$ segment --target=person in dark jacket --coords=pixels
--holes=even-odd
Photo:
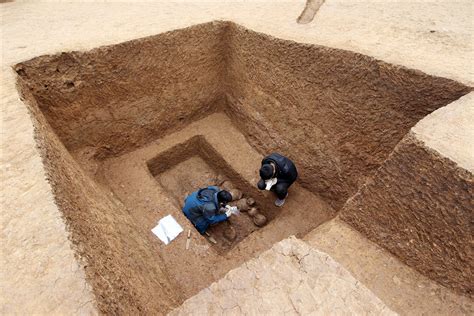
[[[264,190],[264,189],[273,191],[277,195],[277,199],[274,204],[279,207],[283,205],[288,194],[288,188],[296,181],[298,174],[295,164],[289,159],[278,153],[272,153],[264,158],[261,163],[261,167],[259,172],[261,178],[257,185],[260,190]]]
[[[182,210],[185,215],[202,235],[206,232],[210,225],[216,224],[220,222],[225,221],[231,216],[232,212],[230,207],[226,208],[226,204],[232,200],[231,194],[227,191],[221,190],[216,186],[209,186],[209,187],[197,190],[189,195],[185,198],[185,203]]]

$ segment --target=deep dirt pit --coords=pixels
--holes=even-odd
[[[248,30],[230,22],[212,22],[154,36],[83,52],[74,52],[38,57],[15,66],[20,91],[31,111],[36,128],[36,134],[57,203],[64,215],[78,256],[86,260],[86,273],[92,285],[101,311],[107,313],[164,313],[274,243],[291,235],[302,236],[334,216],[343,204],[374,172],[413,125],[426,115],[468,93],[471,89],[459,83],[379,61],[367,56],[337,49],[282,40]],[[233,244],[213,246],[193,230],[191,249],[185,252],[185,233],[166,247],[150,231],[161,217],[172,214],[186,231],[193,228],[179,209],[183,194],[215,175],[221,172],[246,194],[255,198],[270,222],[261,229],[246,227]],[[290,198],[281,210],[272,206],[274,196],[255,189],[260,161],[264,154],[277,151],[287,155],[297,163],[300,179],[290,190]],[[195,168],[187,178],[185,169]]]
[[[241,264],[258,253],[268,248],[274,243],[291,235],[302,236],[332,217],[336,213],[326,202],[295,183],[291,190],[292,197],[282,209],[273,206],[274,197],[271,193],[259,191],[256,187],[258,168],[262,156],[249,145],[244,136],[224,113],[216,113],[190,124],[181,130],[166,136],[136,150],[118,157],[105,160],[97,172],[97,178],[114,192],[118,199],[129,209],[130,213],[139,226],[152,229],[160,217],[172,214],[187,232],[191,228],[192,238],[190,250],[185,252],[186,234],[180,236],[167,247],[157,241],[166,270],[176,282],[176,286],[187,296],[208,285],[211,281],[221,277],[229,270]],[[268,219],[268,224],[261,228],[256,227],[246,213],[230,218],[229,224],[223,223],[211,228],[209,232],[218,243],[215,245],[197,233],[181,212],[184,196],[197,188],[214,184],[217,175],[223,175],[246,196],[253,197],[259,209]],[[231,243],[222,237],[228,225],[234,226],[238,237]]]
[[[270,221],[277,215],[277,211],[269,199],[255,189],[255,186],[244,179],[236,172],[202,136],[195,136],[185,143],[177,145],[169,150],[162,153],[147,163],[149,170],[169,196],[173,197],[176,205],[181,209],[185,197],[198,188],[202,188],[213,185],[218,186],[222,184],[221,189],[236,189],[242,192],[243,197],[250,197],[258,200],[255,206]],[[237,216],[232,216],[229,221],[218,225],[211,226],[208,232],[218,244],[211,243],[219,254],[229,250],[251,233],[258,229],[246,211]],[[236,235],[235,239],[231,240],[224,235],[230,230],[235,231]],[[298,211],[293,214],[298,217]],[[245,156],[249,153],[240,153]]]
[[[212,169],[201,157],[193,156],[162,174],[156,176],[159,182],[169,193],[175,199],[178,206],[183,207],[183,197],[187,196],[197,188],[204,188],[210,186],[217,186],[216,180],[219,174]],[[207,231],[214,240],[209,240],[213,245],[215,240],[215,246],[220,252],[224,252],[232,247],[234,244],[239,242],[249,234],[255,230],[253,223],[249,217],[243,213],[238,216],[234,216],[230,220],[219,225],[213,225]],[[230,235],[232,230],[236,234],[235,238],[226,237],[226,233]]]

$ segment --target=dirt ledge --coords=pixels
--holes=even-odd
[[[172,311],[169,315],[206,315],[229,314],[235,315],[250,314],[270,315],[283,314],[288,315],[329,314],[362,314],[395,315],[383,302],[327,254],[310,247],[300,240],[291,237],[276,244],[269,250],[228,273],[220,280],[188,300],[176,310]]]
[[[387,249],[401,259],[403,262],[442,284],[472,297],[474,289],[474,255],[472,251],[472,211],[474,207],[474,177],[471,172],[460,167],[454,162],[428,147],[411,132],[398,145],[390,156],[379,169],[372,179],[365,184],[356,194],[347,201],[340,214],[341,218],[350,224],[373,241]]]

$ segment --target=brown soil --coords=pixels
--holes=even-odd
[[[161,185],[169,195],[173,197],[177,206],[182,207],[184,203],[184,197],[198,188],[202,188],[212,185],[217,185],[216,177],[219,173],[213,170],[203,159],[198,156],[194,156],[155,176]],[[234,246],[248,235],[258,228],[253,224],[251,219],[245,212],[238,216],[232,216],[229,221],[219,225],[212,226],[207,232],[217,241],[217,244],[211,244],[220,253],[224,253]],[[230,231],[236,231],[236,238],[226,238],[225,235]],[[215,159],[207,161],[214,163]]]
[[[300,44],[257,33],[228,22],[213,22],[85,52],[74,52],[39,57],[16,65],[19,87],[31,110],[40,147],[57,202],[65,217],[78,255],[87,261],[86,272],[94,289],[101,311],[105,313],[163,313],[278,241],[291,235],[303,236],[311,230],[334,216],[347,199],[373,174],[412,126],[425,115],[472,90],[457,82],[388,64],[360,54],[321,46]],[[267,225],[257,230],[246,214],[231,220],[238,236],[232,243],[217,236],[219,243],[215,247],[193,230],[191,249],[185,252],[186,234],[182,234],[168,246],[164,246],[150,231],[161,217],[172,214],[187,232],[192,227],[179,209],[185,194],[207,183],[222,172],[245,195],[256,199],[258,207],[268,220]],[[256,190],[257,173],[262,155],[273,151],[285,153],[296,162],[300,176],[283,208],[273,206],[274,195]],[[222,225],[212,229],[212,235],[223,236]]]
[[[348,201],[341,212],[341,217],[371,239],[400,257],[405,257],[405,263],[425,272],[427,276],[443,284],[474,297],[474,254],[472,250],[473,239],[472,234],[472,216],[474,208],[474,177],[472,173],[459,167],[453,162],[441,156],[436,152],[427,148],[410,133],[397,146],[391,156],[385,162],[371,181],[364,185],[358,193]]]
[[[336,213],[329,205],[297,184],[290,191],[291,196],[284,208],[277,208],[273,204],[275,198],[271,193],[259,191],[256,187],[258,169],[262,156],[249,145],[242,134],[234,126],[230,119],[223,114],[214,114],[204,119],[190,124],[184,129],[169,135],[129,153],[103,161],[96,177],[114,192],[118,199],[129,209],[139,226],[151,229],[161,217],[171,214],[182,225],[186,232],[192,229],[192,240],[190,250],[184,253],[186,239],[183,234],[166,247],[149,233],[159,248],[158,252],[169,276],[183,298],[189,297],[260,252],[270,248],[274,243],[292,235],[303,236],[314,228],[331,218]],[[208,232],[219,243],[215,245],[199,234],[182,214],[181,208],[185,194],[201,186],[212,184],[218,174],[223,174],[237,188],[241,189],[245,195],[255,198],[260,211],[268,217],[269,223],[260,229],[253,224],[253,220],[245,213],[231,218],[229,223],[236,229],[237,237],[232,243],[223,237],[228,224],[217,225]]]

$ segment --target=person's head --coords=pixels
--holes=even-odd
[[[218,203],[222,205],[226,205],[228,203],[232,201],[232,196],[229,192],[225,190],[222,190],[217,193],[217,197]]]
[[[274,166],[271,164],[263,164],[260,169],[259,174],[260,172],[260,177],[264,180],[266,180],[271,179],[274,175]]]

